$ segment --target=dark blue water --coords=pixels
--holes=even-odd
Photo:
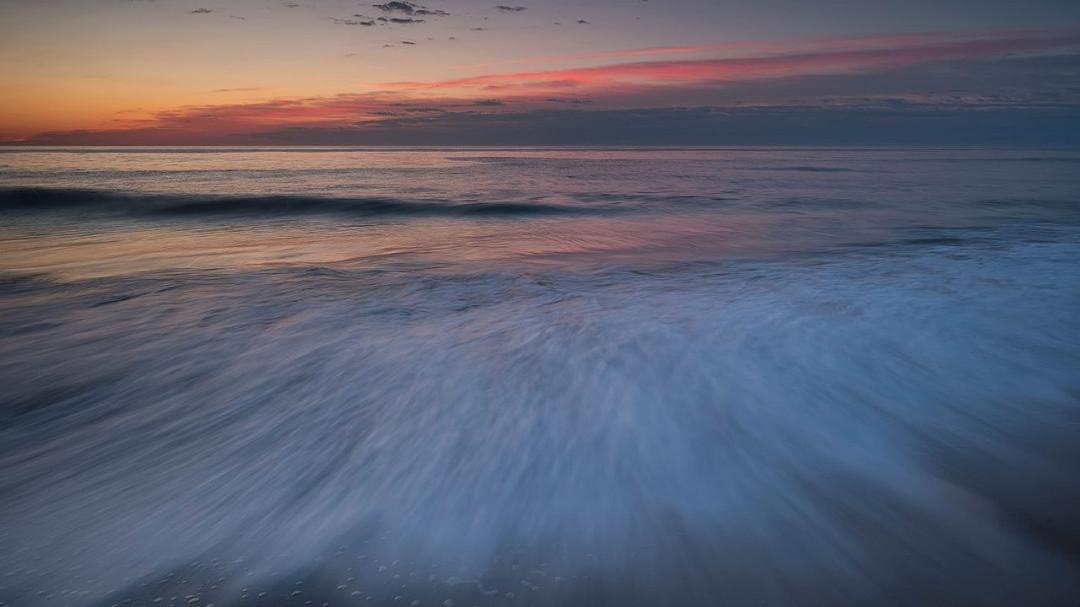
[[[699,150],[9,150],[0,151],[0,600],[11,606],[154,605],[1076,605],[1080,581],[1080,153],[1066,150],[783,149]]]

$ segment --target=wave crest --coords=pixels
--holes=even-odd
[[[515,216],[593,214],[600,210],[556,204],[529,202],[454,202],[439,200],[408,200],[372,197],[262,196],[192,196],[156,194],[137,194],[81,189],[14,188],[0,190],[0,212],[39,213],[78,209],[89,212],[140,217],[195,216],[283,216],[338,215],[371,217],[386,216]]]

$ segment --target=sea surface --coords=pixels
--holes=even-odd
[[[1,148],[0,153],[0,603],[9,606],[610,606],[1077,605],[1080,594],[1080,151],[1064,149],[65,149]]]

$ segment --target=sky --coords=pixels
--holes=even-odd
[[[47,145],[688,145],[763,144],[1080,144],[1080,2],[1073,0],[599,0],[585,1],[373,0],[0,0],[0,143]]]

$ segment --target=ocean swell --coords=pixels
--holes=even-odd
[[[334,215],[364,217],[403,216],[477,216],[481,217],[595,214],[612,210],[532,202],[460,202],[429,200],[407,200],[383,198],[340,198],[321,196],[199,196],[195,195],[135,194],[97,190],[32,188],[0,189],[0,212],[40,214],[61,211],[77,211],[107,215],[149,218],[158,217],[273,217]]]

